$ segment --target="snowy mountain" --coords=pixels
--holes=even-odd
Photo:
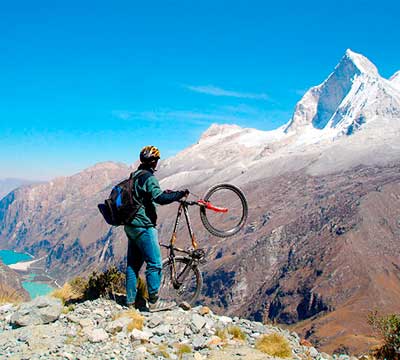
[[[389,80],[392,86],[393,86],[400,90],[400,71],[397,71]]]
[[[345,54],[333,71],[323,83],[310,89],[297,104],[291,119],[284,126],[272,131],[263,131],[231,125],[212,125],[201,137],[197,143],[173,157],[163,162],[160,172],[164,178],[163,182],[166,187],[192,185],[207,180],[214,182],[234,180],[238,184],[247,182],[248,178],[263,178],[283,173],[289,169],[303,168],[313,163],[309,168],[310,173],[326,173],[345,169],[358,164],[374,164],[397,159],[400,154],[398,139],[400,135],[400,72],[395,73],[389,81],[380,76],[376,66],[365,57],[348,49]]]
[[[249,220],[246,229],[228,240],[212,238],[200,223],[198,213],[193,213],[193,226],[200,244],[209,251],[209,261],[203,266],[204,282],[203,301],[221,312],[240,315],[264,321],[269,319],[289,323],[307,320],[303,333],[310,333],[326,347],[347,343],[342,334],[357,331],[366,335],[365,317],[359,310],[377,307],[390,311],[397,311],[400,294],[400,282],[397,276],[400,265],[398,215],[398,200],[400,196],[400,105],[399,72],[388,80],[381,77],[373,64],[363,56],[348,50],[334,70],[323,83],[310,89],[297,104],[292,117],[287,124],[273,131],[263,131],[231,125],[212,125],[195,144],[161,163],[157,174],[162,188],[179,189],[189,188],[193,193],[203,194],[207,188],[220,182],[230,182],[244,189],[249,203]],[[75,175],[56,179],[48,183],[17,189],[0,200],[0,247],[29,251],[38,257],[45,257],[48,273],[61,281],[76,275],[103,268],[111,264],[125,265],[126,239],[122,228],[110,228],[99,215],[96,205],[107,197],[113,184],[128,175],[132,168],[122,164],[109,162],[98,164]],[[176,206],[159,207],[159,234],[162,241],[168,241],[176,212]],[[179,235],[178,244],[187,246],[186,237]]]
[[[389,81],[380,76],[376,67],[365,57],[348,49],[344,56],[329,77],[321,84],[310,89],[296,106],[293,116],[284,131],[289,134],[294,133],[300,138],[296,142],[314,143],[326,138],[334,139],[343,135],[351,135],[365,124],[377,122],[381,119],[400,119],[400,89],[396,88],[399,80],[398,73]]]

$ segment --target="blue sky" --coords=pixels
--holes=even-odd
[[[0,178],[17,177],[32,179],[49,179],[55,176],[72,174],[98,162],[110,160],[132,163],[143,145],[152,144],[159,146],[163,157],[168,157],[196,142],[201,134],[213,123],[231,123],[267,130],[273,129],[288,121],[295,105],[306,89],[322,82],[329,74],[348,48],[363,54],[376,64],[381,74],[387,78],[400,69],[399,20],[400,6],[397,1],[217,1],[72,1],[16,1],[3,3],[0,15],[0,170]]]

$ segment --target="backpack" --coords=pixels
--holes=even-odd
[[[98,208],[104,219],[109,225],[119,226],[120,225],[129,225],[135,217],[138,211],[143,205],[133,195],[133,186],[135,182],[139,177],[144,176],[143,181],[144,183],[150,176],[154,175],[150,171],[144,170],[140,170],[134,177],[133,172],[129,178],[124,180],[115,186],[113,188],[108,199],[105,200],[103,204],[98,204]]]

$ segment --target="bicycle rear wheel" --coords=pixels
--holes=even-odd
[[[247,219],[248,213],[248,208],[247,201],[243,192],[236,186],[229,184],[218,184],[209,189],[204,196],[203,200],[212,204],[220,208],[226,208],[228,212],[217,212],[207,209],[204,205],[200,209],[200,216],[203,224],[208,231],[212,234],[219,237],[228,237],[237,233],[244,225]]]
[[[183,302],[187,302],[191,305],[194,305],[200,294],[203,282],[201,273],[197,265],[190,264],[191,260],[190,258],[180,257],[175,257],[174,261],[176,268],[176,272],[175,272],[178,284],[173,284],[172,274],[173,268],[173,262],[168,258],[163,261],[162,276],[162,280],[159,292],[159,297],[164,299],[176,301],[179,304]]]

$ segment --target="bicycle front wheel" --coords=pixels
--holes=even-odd
[[[191,258],[179,257],[175,257],[173,262],[170,258],[163,260],[162,276],[162,280],[159,292],[159,297],[164,299],[176,301],[178,305],[183,302],[187,302],[191,305],[194,305],[200,294],[203,282],[201,273],[197,265],[191,263]],[[174,280],[172,276],[174,263],[175,265],[175,272],[176,280],[174,284]]]
[[[200,216],[203,224],[208,231],[212,234],[219,237],[229,237],[239,232],[246,222],[248,214],[248,208],[247,201],[243,192],[236,186],[229,184],[218,184],[208,190],[204,196],[203,200],[210,203],[219,208],[223,208],[227,210],[226,212],[218,212],[208,209],[204,205],[200,209]]]

